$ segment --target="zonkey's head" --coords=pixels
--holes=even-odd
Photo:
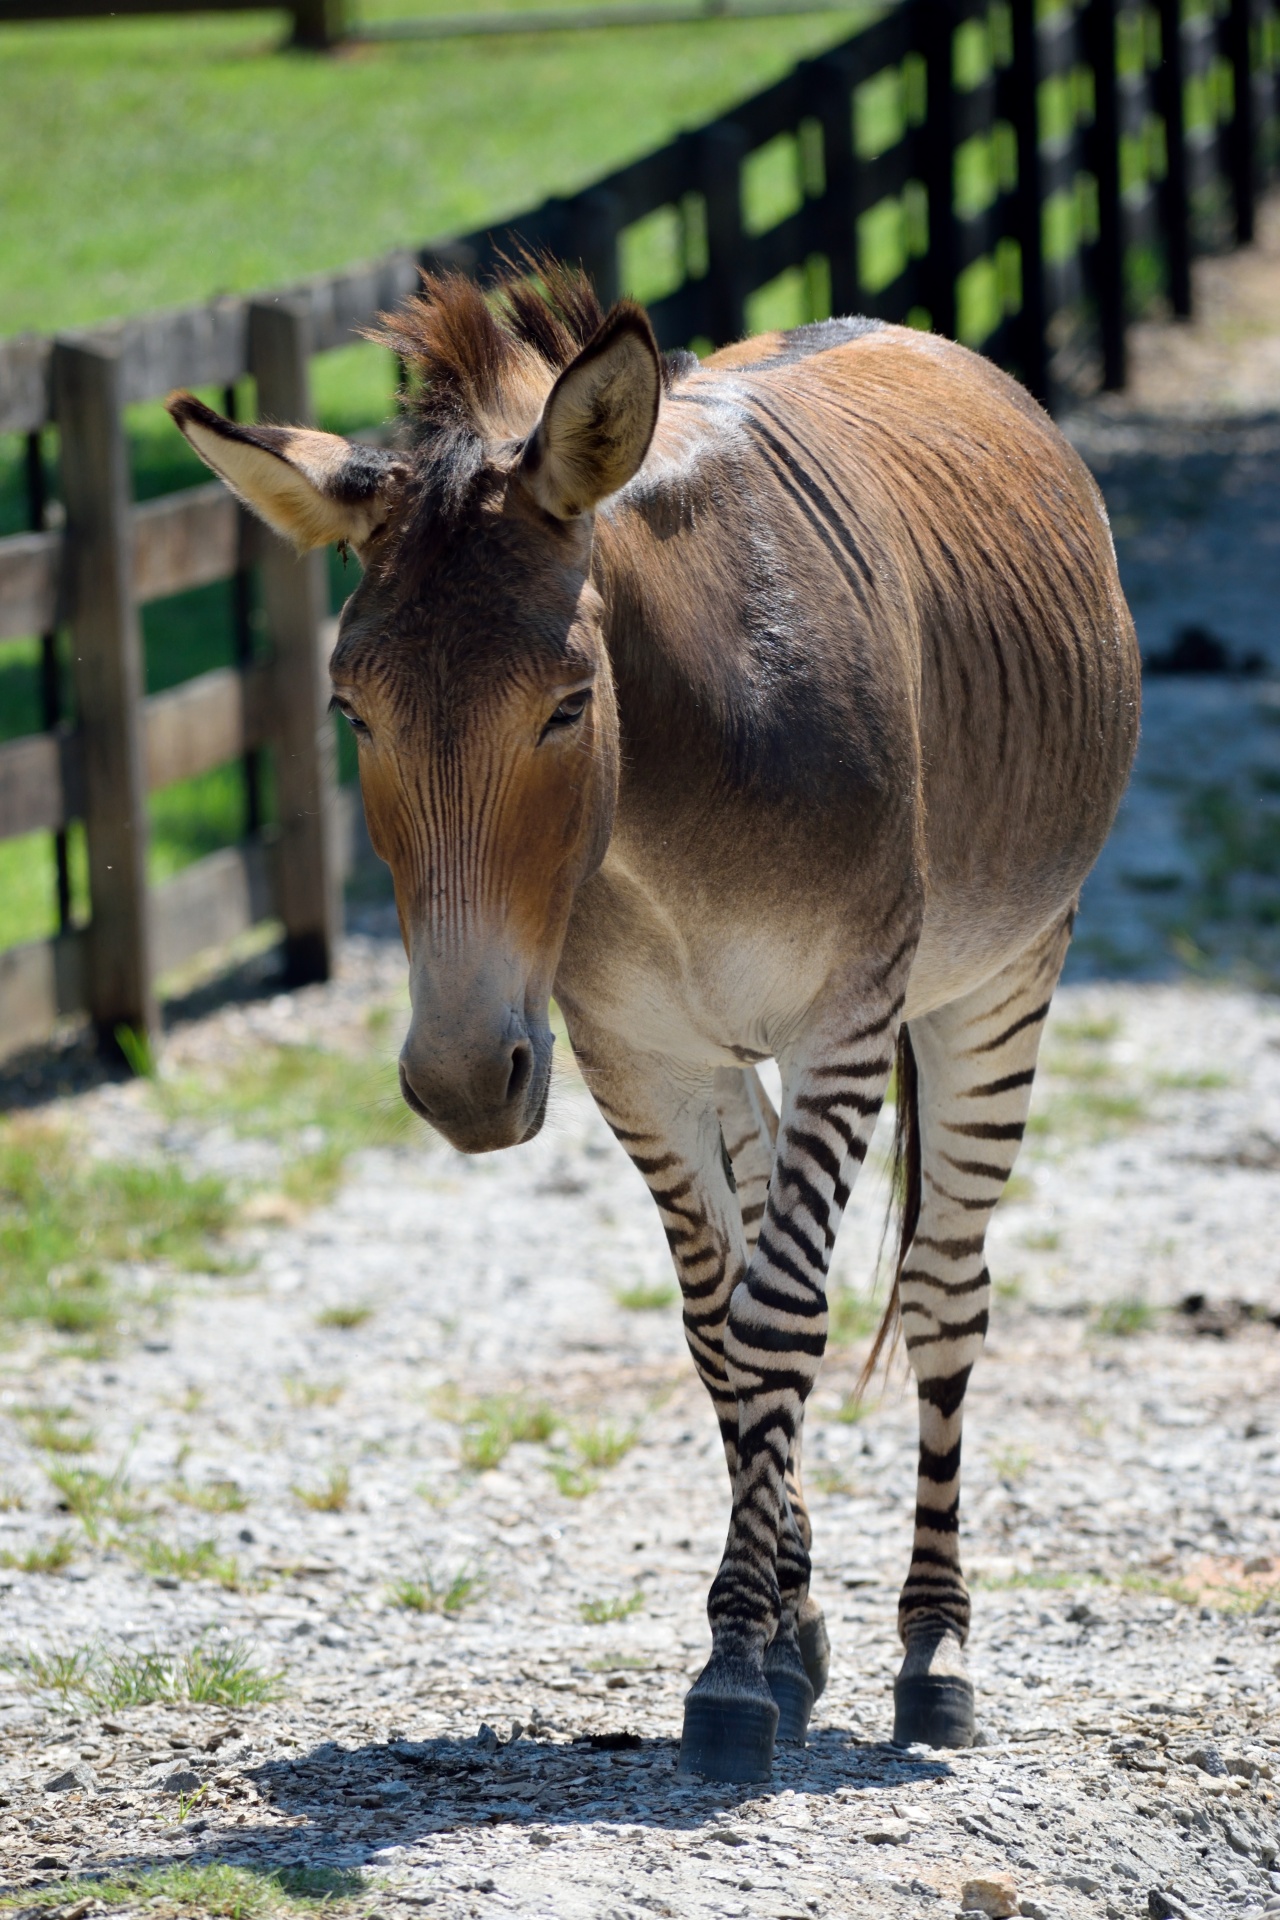
[[[392,453],[303,427],[232,424],[186,393],[171,397],[169,411],[198,454],[244,503],[302,551],[335,541],[356,551],[364,573],[344,609],[331,666],[334,704],[357,734],[362,795],[373,846],[390,867],[410,970],[412,1017],[399,1061],[407,1104],[464,1151],[487,1151],[532,1138],[544,1118],[553,1050],[547,1007],[575,894],[602,861],[612,830],[618,783],[618,726],[599,595],[590,578],[595,508],[637,473],[653,435],[660,397],[660,362],[647,317],[627,302],[603,316],[584,280],[541,264],[538,280],[513,280],[489,298],[461,276],[431,281],[377,336],[401,354],[411,379],[406,449]]]

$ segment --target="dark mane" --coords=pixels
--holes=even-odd
[[[423,276],[422,290],[394,313],[380,316],[380,328],[371,336],[400,355],[410,378],[403,409],[419,433],[467,429],[489,439],[505,425],[513,437],[523,432],[532,388],[549,386],[597,332],[606,315],[586,274],[544,256],[529,255],[505,263],[501,277],[488,289],[458,272]]]

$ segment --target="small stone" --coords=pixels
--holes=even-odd
[[[35,1870],[57,1870],[66,1869],[67,1861],[61,1857],[49,1854],[45,1854],[37,1858],[33,1864]]]
[[[1167,1891],[1154,1888],[1148,1891],[1147,1902],[1148,1920],[1187,1920],[1187,1911],[1179,1898]]]
[[[482,1723],[475,1737],[475,1744],[480,1750],[488,1752],[496,1751],[500,1743],[495,1730],[487,1723]]]
[[[61,1792],[77,1790],[93,1794],[97,1789],[96,1777],[89,1766],[79,1763],[52,1777],[45,1784],[45,1792]]]
[[[1006,1920],[1019,1912],[1015,1883],[1009,1875],[996,1873],[977,1876],[965,1881],[961,1894],[961,1907],[963,1911],[991,1916],[993,1920]]]
[[[911,1836],[912,1830],[911,1824],[903,1819],[887,1818],[859,1831],[859,1837],[870,1844],[900,1844]]]
[[[168,1793],[179,1794],[197,1790],[202,1784],[199,1775],[189,1768],[181,1768],[176,1770],[161,1783],[161,1790]]]
[[[1086,1872],[1074,1872],[1061,1876],[1061,1884],[1088,1894],[1099,1891],[1103,1884],[1096,1876]]]
[[[1189,1762],[1210,1776],[1220,1778],[1227,1776],[1227,1768],[1216,1746],[1208,1744],[1190,1751],[1187,1756]]]
[[[1049,1913],[1047,1909],[1034,1900],[1024,1898],[1019,1903],[1018,1912],[1026,1920],[1049,1920]]]

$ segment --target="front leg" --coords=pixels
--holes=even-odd
[[[808,1585],[808,1551],[800,1544],[803,1564],[780,1566],[780,1541],[786,1557],[795,1553],[799,1533],[788,1525],[786,1472],[799,1436],[803,1406],[817,1376],[827,1332],[826,1276],[838,1226],[857,1168],[864,1159],[890,1073],[909,952],[904,946],[871,989],[851,996],[856,1016],[816,1021],[784,1066],[785,1099],[776,1155],[758,1241],[745,1274],[732,1291],[724,1339],[726,1373],[738,1405],[738,1452],[728,1542],[707,1603],[713,1638],[712,1656],[686,1700],[681,1768],[729,1781],[768,1778],[776,1720],[766,1705],[776,1698],[801,1734],[814,1696],[800,1656],[797,1612],[784,1604],[781,1573],[793,1593]]]
[[[830,1649],[822,1612],[809,1594],[811,1529],[800,1474],[802,1430],[797,1430],[786,1471],[786,1495],[778,1555],[778,1576],[781,1604],[780,1628],[765,1655],[766,1676],[781,1711],[777,1738],[803,1742],[813,1701],[823,1692],[829,1672]],[[778,1136],[779,1119],[753,1066],[718,1070],[715,1081],[716,1106],[733,1171],[747,1247],[754,1252],[766,1208]],[[804,1670],[803,1678],[794,1670],[797,1645]]]

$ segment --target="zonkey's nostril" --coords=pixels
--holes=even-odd
[[[507,1089],[507,1102],[513,1101],[521,1095],[529,1084],[533,1069],[533,1054],[531,1046],[526,1042],[519,1042],[513,1050],[511,1069]]]

